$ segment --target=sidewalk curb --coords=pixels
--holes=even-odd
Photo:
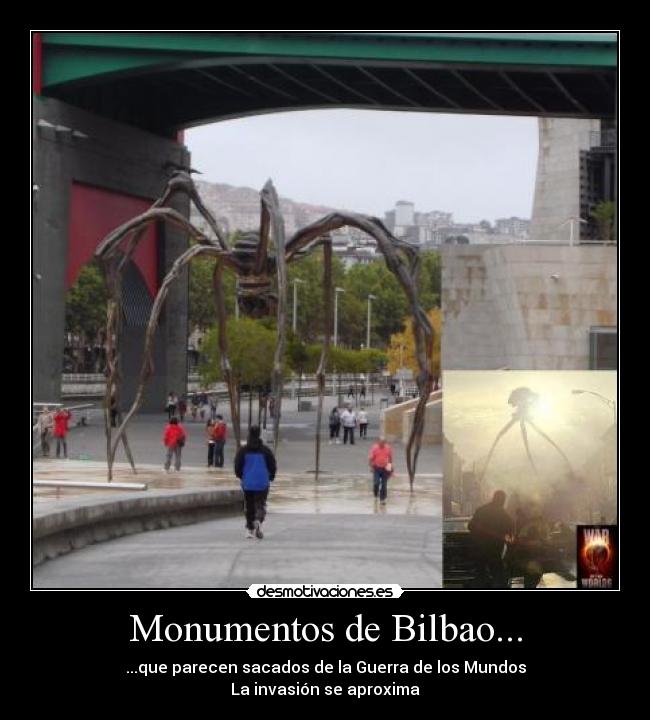
[[[36,566],[47,560],[94,543],[106,541],[125,535],[175,526],[195,523],[241,512],[242,504],[241,490],[211,489],[190,489],[177,491],[161,490],[150,490],[109,497],[94,497],[81,500],[76,499],[74,506],[61,509],[35,508],[32,531],[32,565]]]

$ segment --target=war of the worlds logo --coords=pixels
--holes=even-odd
[[[585,525],[577,527],[577,555],[578,589],[618,589],[618,583],[617,560],[618,562],[617,525]]]

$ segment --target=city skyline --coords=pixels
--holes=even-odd
[[[189,129],[184,141],[192,153],[192,166],[203,173],[198,177],[206,181],[260,189],[270,176],[279,194],[301,203],[325,205],[381,216],[401,199],[413,202],[420,211],[445,210],[466,223],[508,217],[531,218],[537,159],[538,137],[537,118],[531,118],[351,110],[322,110],[284,113],[245,118]]]

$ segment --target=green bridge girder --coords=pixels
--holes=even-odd
[[[613,117],[616,105],[617,33],[529,33],[277,32],[42,32],[42,95],[56,97],[99,114],[167,136],[184,127],[229,118],[283,110],[332,107],[569,117]]]

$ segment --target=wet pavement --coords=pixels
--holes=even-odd
[[[142,533],[86,547],[33,568],[34,588],[245,588],[254,583],[397,583],[406,588],[440,588],[441,581],[440,519],[432,516],[406,516],[398,514],[372,512],[370,502],[367,514],[315,514],[276,512],[271,503],[264,527],[264,540],[246,540],[241,516],[169,529]]]
[[[184,588],[247,587],[250,583],[277,582],[390,582],[413,588],[441,587],[442,577],[441,529],[442,479],[439,472],[417,473],[412,494],[406,473],[397,471],[388,483],[388,502],[383,506],[373,498],[371,480],[365,457],[369,445],[358,443],[354,448],[327,445],[331,459],[330,466],[350,467],[348,451],[357,451],[359,473],[328,472],[318,477],[306,472],[280,472],[270,490],[264,540],[246,540],[241,516],[227,518],[163,530],[145,532],[85,547],[33,568],[34,588]],[[89,493],[109,497],[123,492],[108,489],[105,462],[49,459],[34,462],[34,479],[90,481],[105,484],[106,488],[34,488],[34,505],[40,513],[67,508]],[[159,465],[139,465],[137,476],[122,462],[115,467],[115,482],[146,482],[149,488],[173,490],[197,487],[240,487],[232,471],[185,466],[180,472],[165,473]],[[287,457],[301,444],[309,441],[287,441]],[[432,459],[436,457],[439,448],[427,448]]]

